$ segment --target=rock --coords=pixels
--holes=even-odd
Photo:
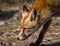
[[[16,46],[16,43],[12,43],[12,45]]]
[[[0,21],[0,26],[5,25],[5,22],[4,21]]]

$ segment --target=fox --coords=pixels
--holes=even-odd
[[[39,30],[38,29],[42,26],[43,26],[42,31],[45,30],[43,31],[47,31],[47,30],[50,25],[52,21],[52,17],[58,14],[60,14],[60,0],[36,0],[34,4],[33,3],[32,7],[28,8],[24,3],[22,11],[22,17],[20,25],[20,32],[18,34],[17,38],[20,40],[24,40],[28,38],[30,36],[35,32]],[[44,32],[43,33],[44,35]]]

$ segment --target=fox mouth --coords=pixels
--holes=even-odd
[[[35,32],[40,28],[40,25],[37,25],[37,26],[33,28],[32,32],[29,32],[17,38],[19,40],[25,40]]]
[[[28,32],[30,33],[27,33],[24,35],[17,38],[19,40],[26,40],[32,33],[33,32]]]

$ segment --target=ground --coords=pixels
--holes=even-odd
[[[18,33],[20,30],[20,26],[21,16],[21,12],[20,14],[22,7],[21,6],[23,5],[20,5],[20,12],[15,14],[12,18],[5,20],[0,20],[0,46],[29,46],[30,43],[36,41],[36,40],[38,37],[39,32],[40,32],[40,28],[39,31],[36,32],[33,34],[27,39],[23,41],[17,40],[16,37]],[[53,17],[52,20],[53,20],[48,30],[45,35],[43,40],[41,44],[43,45],[41,46],[60,46],[60,17]],[[6,9],[8,7],[7,5]],[[2,7],[4,8],[3,5]],[[16,6],[17,6],[17,5],[16,4]],[[12,7],[12,6],[11,5],[11,7]]]

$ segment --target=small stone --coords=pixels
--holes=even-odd
[[[4,21],[0,21],[0,26],[5,25],[5,22]]]
[[[12,45],[16,46],[16,43],[12,43]]]

